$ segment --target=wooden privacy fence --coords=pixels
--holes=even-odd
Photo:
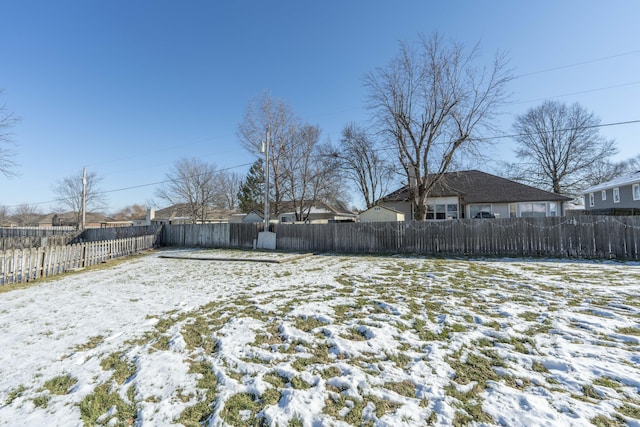
[[[273,224],[276,235],[276,246],[278,250],[355,253],[396,253],[434,255],[567,257],[608,259],[613,258],[638,260],[640,247],[640,217],[586,216],[542,218],[464,219],[454,220],[413,222],[306,224]],[[189,224],[185,225],[164,225],[160,239],[164,246],[195,246],[225,248],[252,248],[259,231],[263,230],[263,224]]]
[[[161,242],[163,246],[172,246],[191,247],[195,246],[219,248],[253,248],[254,239],[257,239],[258,233],[264,229],[263,223],[213,223],[211,224],[180,224],[164,225],[161,234]]]
[[[130,226],[86,229],[75,238],[72,243],[109,240],[116,240],[120,239],[150,235],[159,235],[161,231],[162,225],[151,225],[147,226]]]
[[[95,265],[116,258],[134,254],[153,248],[157,242],[157,238],[154,234],[124,239],[82,243],[63,246],[49,246],[25,249],[4,250],[0,252],[0,285],[23,283],[43,277],[59,274],[63,272]]]
[[[48,246],[59,246],[68,244],[73,239],[74,235],[72,234],[64,234],[60,235],[38,236],[12,237],[0,237],[0,251],[12,249],[17,249],[37,247]]]
[[[481,220],[469,219],[415,222],[289,225],[276,225],[276,248],[285,250],[358,253],[395,253],[439,255],[496,256],[524,256],[639,259],[640,241],[640,217],[576,216],[574,217],[485,219]]]
[[[66,227],[0,227],[0,237],[17,237],[38,236],[40,237],[56,235],[74,233],[76,230],[72,227]]]

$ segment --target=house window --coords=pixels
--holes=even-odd
[[[614,203],[619,203],[620,201],[620,195],[619,188],[614,188],[613,191],[613,199]]]
[[[546,203],[542,202],[538,202],[536,203],[520,203],[520,217],[546,217]]]
[[[450,204],[448,205],[447,206],[447,219],[457,219],[458,217],[458,208],[457,204],[452,205]]]
[[[633,200],[640,200],[640,184],[633,184],[632,189],[633,196]]]
[[[280,222],[282,223],[295,222],[295,215],[289,214],[285,214],[287,215],[282,215],[280,218]]]
[[[602,190],[601,193],[601,199],[602,201],[606,201],[606,190]]]
[[[550,217],[554,217],[557,216],[557,204],[554,202],[550,202],[549,205],[549,215]]]
[[[427,206],[427,211],[426,218],[427,220],[431,220],[435,219],[435,213],[434,215],[435,207],[435,206],[430,204],[428,205]]]
[[[458,219],[458,204],[437,204],[433,205],[429,204],[431,205],[427,205],[427,209],[426,220],[433,220]]]
[[[490,214],[492,213],[492,206],[489,204],[471,204],[473,205],[469,205],[469,212],[470,218],[477,218],[475,217],[482,214],[479,213],[483,212],[486,212]]]
[[[595,200],[594,193],[589,193],[589,205],[590,207],[594,207],[595,204]]]
[[[509,205],[509,217],[513,218],[517,217],[517,204],[513,203]]]

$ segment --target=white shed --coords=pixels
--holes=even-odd
[[[388,207],[380,206],[374,206],[359,214],[360,222],[397,222],[404,221],[405,217],[404,213],[394,209]]]

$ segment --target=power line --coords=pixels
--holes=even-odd
[[[104,194],[117,192],[146,187],[164,184],[166,183],[178,181],[185,178],[177,178],[164,180],[151,183],[143,184],[115,189],[98,192],[100,194]],[[216,172],[222,172],[242,167],[249,166],[254,163],[252,162],[225,168],[216,170]],[[190,178],[200,175],[198,174],[187,176]]]
[[[515,76],[516,79],[580,66],[593,63],[600,62],[620,57],[632,55],[640,53],[640,49],[617,54],[559,66],[525,73]],[[640,84],[640,80],[626,83],[599,88],[534,99],[523,101],[514,102],[510,104],[521,104],[562,97],[595,92]],[[156,182],[125,187],[99,192],[101,194],[113,193],[158,185],[173,181],[174,180],[165,180]],[[218,138],[229,137],[227,135],[211,138],[205,138],[190,143],[175,145],[163,148],[159,151],[170,151],[179,148],[196,145]],[[107,163],[111,163],[127,159],[145,156],[147,154],[137,154],[104,161],[93,164],[94,166]],[[630,120],[632,121],[608,123],[592,126],[590,127],[603,127],[624,125],[640,123],[640,120]],[[321,117],[356,110],[356,108],[345,109],[322,113],[316,113],[310,117]],[[499,135],[491,137],[479,138],[476,141],[485,141],[496,139],[513,138],[527,135]],[[28,205],[42,205],[60,202],[61,198],[48,201],[32,203]],[[250,165],[251,163],[244,164],[222,169],[221,171],[244,167]],[[392,148],[380,148],[373,151],[388,151]],[[6,206],[9,208],[20,206],[20,205]]]
[[[172,182],[178,181],[184,178],[177,178],[143,184],[102,191],[98,191],[94,194],[106,194],[124,191],[141,188],[159,185],[167,183]],[[64,198],[58,198],[52,200],[32,203],[28,203],[28,205],[33,206],[57,203],[61,202],[65,200]],[[251,165],[253,163],[247,163],[239,165],[216,170],[216,172],[222,172]],[[10,205],[4,207],[11,208],[15,208],[21,205]],[[192,175],[189,177],[194,177],[198,175]]]
[[[555,130],[558,131],[570,131],[578,129],[586,129],[606,127],[627,125],[634,124],[640,124],[640,119],[626,121],[605,123],[601,124],[586,126],[577,127]],[[537,133],[524,133],[522,134],[509,134],[497,135],[488,137],[474,138],[474,141],[481,142],[486,141],[490,141],[498,139],[514,138],[534,135]],[[382,147],[380,148],[373,149],[370,151],[379,152],[388,152],[397,150],[393,147]],[[546,132],[552,132],[551,130]]]
[[[601,57],[579,62],[549,68],[525,73],[515,76],[516,80],[518,78],[555,71],[608,60],[620,57],[632,55],[640,53],[640,50],[633,50],[627,52]],[[640,80],[626,83],[599,88],[580,91],[521,101],[517,101],[509,103],[511,105],[517,105],[524,104],[563,97],[595,92],[624,87],[640,84]],[[189,143],[172,145],[155,151],[165,152],[185,147],[198,145],[212,140],[219,139],[228,138],[230,135],[219,135],[221,136],[203,138]],[[109,160],[100,161],[96,163],[89,164],[89,166],[94,166],[117,162],[124,160],[142,157],[148,157],[148,153],[141,153],[117,158]],[[357,110],[357,108],[348,108],[346,109],[336,110],[328,112],[312,114],[306,118],[323,117],[347,112]],[[225,152],[232,152],[236,150],[228,150]]]
[[[171,179],[119,188],[97,192],[97,194],[106,194],[124,191],[141,188],[159,185],[180,180],[181,178],[177,178]],[[640,124],[640,119],[626,121],[614,122],[581,127],[584,128],[596,128],[636,124]],[[489,141],[497,139],[513,138],[531,135],[532,134],[507,134],[503,135],[498,135],[490,137],[478,138],[474,141]],[[59,198],[52,200],[32,203],[28,203],[28,205],[35,206],[55,203],[60,202],[65,199]],[[218,170],[218,172],[226,171],[243,167],[250,166],[253,162],[251,163],[246,163],[221,169]],[[377,152],[389,151],[393,151],[394,147],[383,147],[376,149],[371,150]],[[563,129],[560,131],[568,131],[578,129],[576,128],[569,128]],[[21,205],[8,205],[7,208],[14,208]]]
[[[559,66],[541,70],[525,73],[515,76],[515,78],[519,78],[528,76],[550,72],[575,67],[592,63],[599,62],[619,57],[631,55],[640,53],[640,49],[609,56],[597,58],[580,62]]]
[[[640,84],[640,81],[633,81],[635,82],[630,82],[617,85],[610,86],[599,88],[581,91],[552,96],[541,98],[532,99],[523,101],[519,101],[511,103],[509,103],[513,105],[522,104],[533,102],[537,102],[557,98],[582,94],[595,92],[617,88],[635,85]]]
[[[623,125],[636,124],[640,123],[640,119],[627,121],[607,123],[594,125],[577,127],[555,130],[556,132],[560,132],[571,131],[579,129],[588,129],[605,127],[618,126]],[[519,134],[501,135],[493,137],[481,138],[477,139],[480,141],[484,141],[494,139],[514,138],[535,135],[535,133],[522,133],[524,134]],[[555,132],[551,131],[546,132],[548,133]]]

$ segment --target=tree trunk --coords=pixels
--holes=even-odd
[[[424,221],[426,218],[426,207],[424,204],[418,203],[419,204],[414,204],[414,220],[419,221]]]

